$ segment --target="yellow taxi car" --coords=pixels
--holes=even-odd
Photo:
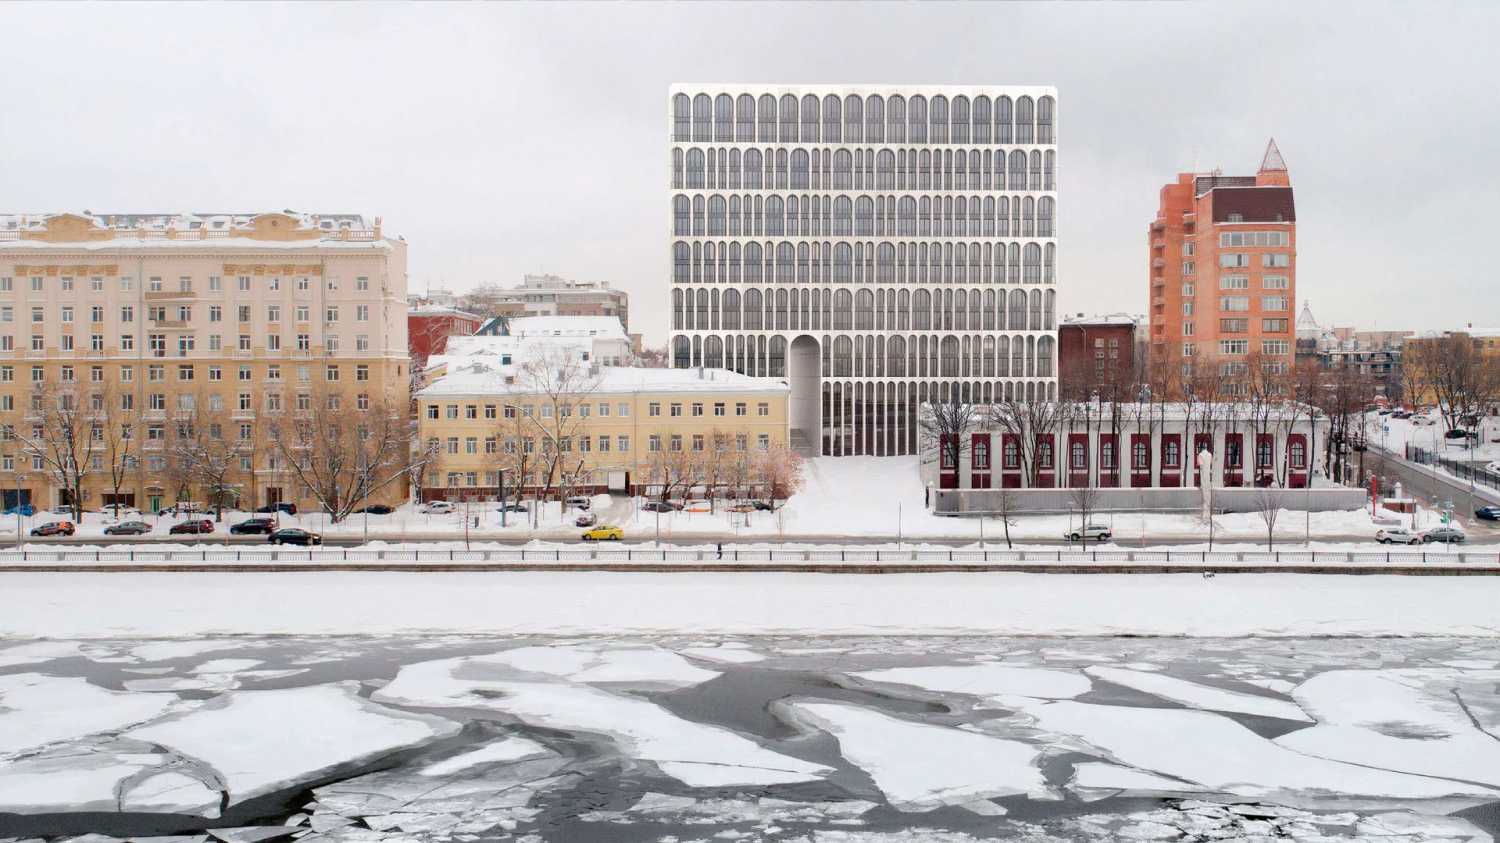
[[[622,540],[623,536],[623,532],[621,528],[616,526],[597,526],[585,531],[582,535],[582,541]]]

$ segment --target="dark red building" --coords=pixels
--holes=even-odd
[[[1136,372],[1136,331],[1142,317],[1125,314],[1111,314],[1092,316],[1079,315],[1064,317],[1058,327],[1059,355],[1059,389],[1063,395],[1084,400],[1096,392],[1106,399],[1128,397],[1116,391],[1132,386],[1140,379]]]
[[[408,314],[408,341],[409,353],[415,367],[423,367],[430,356],[444,352],[448,337],[474,335],[483,321],[479,316],[452,308],[435,306],[411,309]]]

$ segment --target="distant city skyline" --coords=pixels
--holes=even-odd
[[[1374,3],[1321,5],[1255,4],[749,5],[415,5],[14,6],[7,10],[17,67],[46,68],[12,84],[0,132],[4,211],[35,212],[120,208],[354,209],[384,218],[386,231],[408,238],[412,289],[518,283],[529,272],[608,281],[636,299],[631,326],[657,347],[667,339],[670,261],[662,250],[660,186],[668,171],[659,103],[674,81],[730,78],[762,83],[1052,85],[1069,104],[1069,158],[1057,181],[1072,245],[1059,267],[1059,312],[1147,311],[1141,221],[1154,213],[1160,186],[1184,171],[1251,172],[1272,135],[1298,174],[1300,298],[1327,324],[1431,331],[1480,320],[1455,305],[1474,292],[1474,245],[1485,242],[1489,203],[1500,187],[1489,149],[1500,126],[1488,40],[1500,16],[1494,4],[1459,3],[1423,8]],[[101,78],[97,63],[56,60],[52,45],[63,38],[80,55],[108,55],[118,71]],[[251,31],[256,35],[248,54],[231,49]],[[734,33],[732,50],[712,33]]]

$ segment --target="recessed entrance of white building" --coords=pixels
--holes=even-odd
[[[820,414],[821,374],[819,344],[813,336],[803,334],[797,337],[790,344],[787,357],[787,379],[791,391],[789,405],[791,446],[805,456],[819,456],[822,437]]]

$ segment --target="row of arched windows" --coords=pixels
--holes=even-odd
[[[1056,346],[1053,336],[904,336],[898,335],[823,336],[819,342],[822,378],[867,377],[1022,378],[1053,376]],[[723,368],[755,376],[786,377],[787,342],[783,337],[708,336],[678,336],[672,341],[675,368]]]
[[[674,236],[860,236],[1055,237],[1056,200],[1050,196],[959,197],[771,195],[676,195],[672,199]]]
[[[1056,190],[1055,152],[1011,150],[965,150],[779,149],[695,148],[672,150],[672,187],[689,189],[940,190]]]
[[[1016,243],[821,242],[781,243],[693,242],[675,241],[672,247],[673,283],[757,283],[1004,284],[1054,284],[1056,244]]]
[[[677,331],[854,331],[873,330],[959,331],[972,330],[1050,331],[1055,328],[1055,290],[938,289],[934,290],[763,289],[705,289],[672,291],[672,330]]]
[[[672,99],[673,141],[694,142],[958,143],[1055,144],[1055,100],[1049,95],[1040,98],[978,95],[971,100],[967,95],[946,96],[856,95],[804,95],[800,100],[792,94],[759,96],[700,93],[694,96],[679,92]]]

